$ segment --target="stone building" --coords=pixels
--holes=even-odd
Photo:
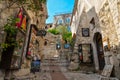
[[[54,18],[53,22],[53,26],[52,27],[54,28],[59,26],[60,25],[66,26],[70,32],[70,23],[72,14],[70,13],[65,13],[63,14],[55,15]]]
[[[119,22],[119,16],[120,14],[119,9],[119,5],[120,1],[118,0],[91,0],[93,1],[85,0],[76,0],[72,16],[71,25],[71,30],[73,37],[77,37],[75,39],[75,43],[74,50],[75,52],[79,52],[80,58],[82,54],[82,57],[81,62],[86,63],[93,60],[93,64],[95,65],[95,70],[103,70],[104,66],[107,64],[106,61],[106,56],[105,58],[106,53],[105,48],[107,47],[110,51],[111,54],[112,52],[112,57],[114,56],[113,60],[112,60],[111,64],[114,65],[115,69],[115,74],[118,78],[119,77],[118,73],[120,72],[118,66],[120,62],[118,60],[120,59],[116,57],[120,53],[119,50],[119,31],[118,31],[120,27]],[[113,6],[114,5],[116,6]]]
[[[45,37],[45,39],[44,46],[45,46],[43,50],[44,50],[43,54],[44,52],[44,58],[47,59],[51,59],[59,55],[58,50],[56,48],[57,40],[59,36],[60,35],[55,35],[51,33],[48,32]]]
[[[18,38],[16,39],[17,41],[20,37],[22,39],[23,37],[22,49],[21,53],[20,51],[21,57],[19,60],[23,60],[19,63],[19,62],[18,60],[19,65],[22,65],[17,68],[21,70],[17,70],[19,71],[15,72],[16,77],[17,76],[24,75],[29,73],[30,71],[30,64],[29,64],[31,60],[27,59],[26,57],[28,53],[29,49],[29,46],[33,45],[35,46],[33,47],[37,47],[33,49],[36,49],[34,53],[41,55],[42,54],[42,50],[44,43],[43,45],[44,40],[42,36],[36,36],[37,31],[43,29],[44,29],[45,25],[45,21],[47,17],[47,11],[46,4],[44,3],[37,4],[41,7],[41,10],[38,10],[36,15],[36,12],[29,9],[28,9],[27,5],[23,5],[22,7],[18,5],[15,3],[14,2],[11,6],[10,4],[12,4],[8,1],[0,1],[0,33],[1,31],[0,36],[0,44],[4,43],[6,39],[7,34],[4,31],[4,30],[3,26],[7,23],[7,19],[10,17],[15,17],[19,14],[21,7],[23,10],[23,12],[22,12],[26,18],[26,30],[24,31],[19,29],[19,32],[17,34]],[[1,57],[3,60],[2,56],[3,58],[2,51],[3,51],[1,47],[0,48],[0,59],[1,60]],[[9,60],[12,62],[14,59]],[[5,62],[4,61],[0,61],[0,63],[1,62]],[[9,11],[9,15],[8,13]],[[18,59],[17,57],[16,59]],[[21,66],[21,69],[20,68]],[[0,72],[1,73],[1,70]],[[0,75],[1,77],[1,74]]]
[[[45,27],[46,31],[47,30],[51,28],[52,28],[52,23],[47,23]]]

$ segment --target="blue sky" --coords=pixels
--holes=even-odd
[[[49,16],[47,20],[46,19],[46,23],[52,23],[53,21],[53,16],[57,14],[64,13],[72,13],[74,4],[74,0],[47,0],[47,4],[48,16]]]

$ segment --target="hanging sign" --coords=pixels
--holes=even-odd
[[[37,36],[45,36],[47,32],[44,30],[39,30],[36,35]]]

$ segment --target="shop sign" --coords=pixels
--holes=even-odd
[[[47,32],[44,30],[39,30],[36,35],[37,36],[45,36]]]
[[[82,36],[85,37],[89,37],[89,28],[82,28]]]
[[[70,44],[64,44],[64,48],[67,49],[70,47]]]

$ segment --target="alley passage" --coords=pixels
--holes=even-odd
[[[46,59],[42,60],[41,65],[41,71],[39,72],[37,72],[34,74],[31,73],[31,74],[27,76],[21,77],[18,79],[14,79],[17,80],[99,80],[99,76],[95,74],[87,74],[77,71],[79,72],[74,72],[68,71],[67,66],[68,68],[68,62],[65,57],[60,58],[58,57],[59,58]]]
[[[50,73],[52,80],[67,80],[67,79],[62,72],[60,68],[61,67],[65,67],[65,65],[57,61],[53,60],[52,59],[51,63],[48,63],[52,65],[50,66],[49,64],[49,71],[47,72],[51,72]],[[62,65],[61,66],[61,64],[62,64]]]
[[[63,73],[63,72],[67,72],[67,69],[68,63],[65,57],[61,57],[63,58],[55,58],[44,60],[42,61],[41,66],[41,72],[43,76],[39,77],[40,78],[42,79],[40,80],[67,80],[67,79]],[[61,70],[62,66],[65,70]]]

